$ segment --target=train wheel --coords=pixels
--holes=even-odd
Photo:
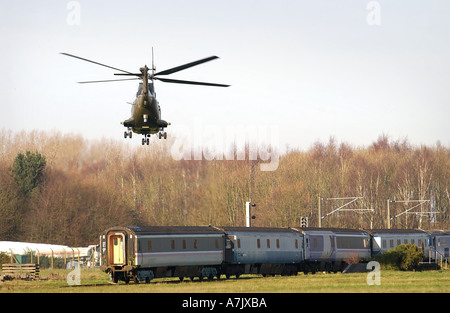
[[[304,269],[304,271],[303,271],[306,276],[310,271],[310,268],[309,264],[305,264]]]

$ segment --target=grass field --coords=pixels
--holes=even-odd
[[[41,270],[41,280],[32,281],[16,280],[0,282],[0,293],[7,293],[138,293],[324,293],[422,293],[450,293],[450,270],[415,272],[387,271],[381,271],[381,285],[367,285],[367,273],[349,274],[327,274],[319,273],[312,275],[299,274],[298,276],[282,277],[268,277],[264,278],[260,276],[245,275],[238,279],[234,278],[210,281],[186,280],[180,283],[178,279],[163,279],[154,280],[149,284],[142,283],[138,284],[131,283],[127,285],[122,282],[118,284],[112,284],[108,275],[98,270],[81,270],[80,286],[70,286],[67,281],[68,270]]]

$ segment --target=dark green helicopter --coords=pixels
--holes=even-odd
[[[135,100],[132,102],[131,117],[121,123],[128,129],[124,133],[124,138],[132,138],[132,132],[144,135],[142,139],[142,145],[149,144],[149,139],[152,134],[158,134],[159,139],[163,138],[167,140],[167,134],[163,129],[171,124],[161,119],[161,109],[156,97],[153,80],[159,80],[163,82],[170,83],[208,86],[223,87],[229,87],[230,85],[202,82],[171,79],[158,77],[159,76],[169,75],[218,58],[217,56],[213,56],[155,73],[156,68],[154,67],[153,56],[152,50],[152,64],[151,73],[148,73],[150,69],[146,66],[140,68],[140,73],[133,73],[67,53],[61,53],[61,54],[109,68],[122,72],[113,75],[128,76],[137,76],[134,78],[107,80],[89,81],[78,82],[81,83],[95,83],[110,82],[130,80],[142,80],[139,85]]]

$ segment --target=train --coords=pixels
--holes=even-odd
[[[282,228],[260,227],[220,227],[210,226],[145,226],[113,227],[106,230],[100,235],[101,269],[109,274],[115,283],[119,281],[150,282],[153,278],[177,277],[181,280],[188,278],[210,279],[234,276],[238,278],[243,274],[278,275],[296,275],[300,272],[307,273],[314,273],[318,271],[336,272],[343,271],[348,264],[368,261],[378,254],[405,243],[414,244],[423,250],[427,261],[434,262],[438,259],[449,259],[450,231],[431,231],[396,229],[377,229],[371,230],[332,228],[308,228],[294,227]]]

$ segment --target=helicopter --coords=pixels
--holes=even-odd
[[[120,123],[128,129],[124,133],[124,138],[132,138],[133,132],[144,136],[142,139],[142,145],[149,144],[151,135],[156,133],[159,139],[167,139],[167,133],[163,130],[171,124],[166,121],[161,119],[161,109],[159,103],[156,98],[156,94],[154,86],[154,80],[158,80],[162,82],[180,84],[222,87],[228,87],[231,85],[204,82],[190,81],[158,77],[172,74],[219,58],[216,56],[212,56],[182,65],[165,70],[157,72],[154,63],[153,48],[152,50],[152,65],[151,69],[146,66],[140,68],[140,73],[134,73],[117,68],[91,60],[67,53],[62,52],[61,54],[70,57],[78,59],[119,71],[120,73],[113,73],[117,76],[135,76],[134,78],[114,79],[107,80],[85,81],[77,82],[81,84],[111,82],[133,80],[141,80],[138,87],[135,100],[129,104],[132,104],[131,113],[131,117]]]

